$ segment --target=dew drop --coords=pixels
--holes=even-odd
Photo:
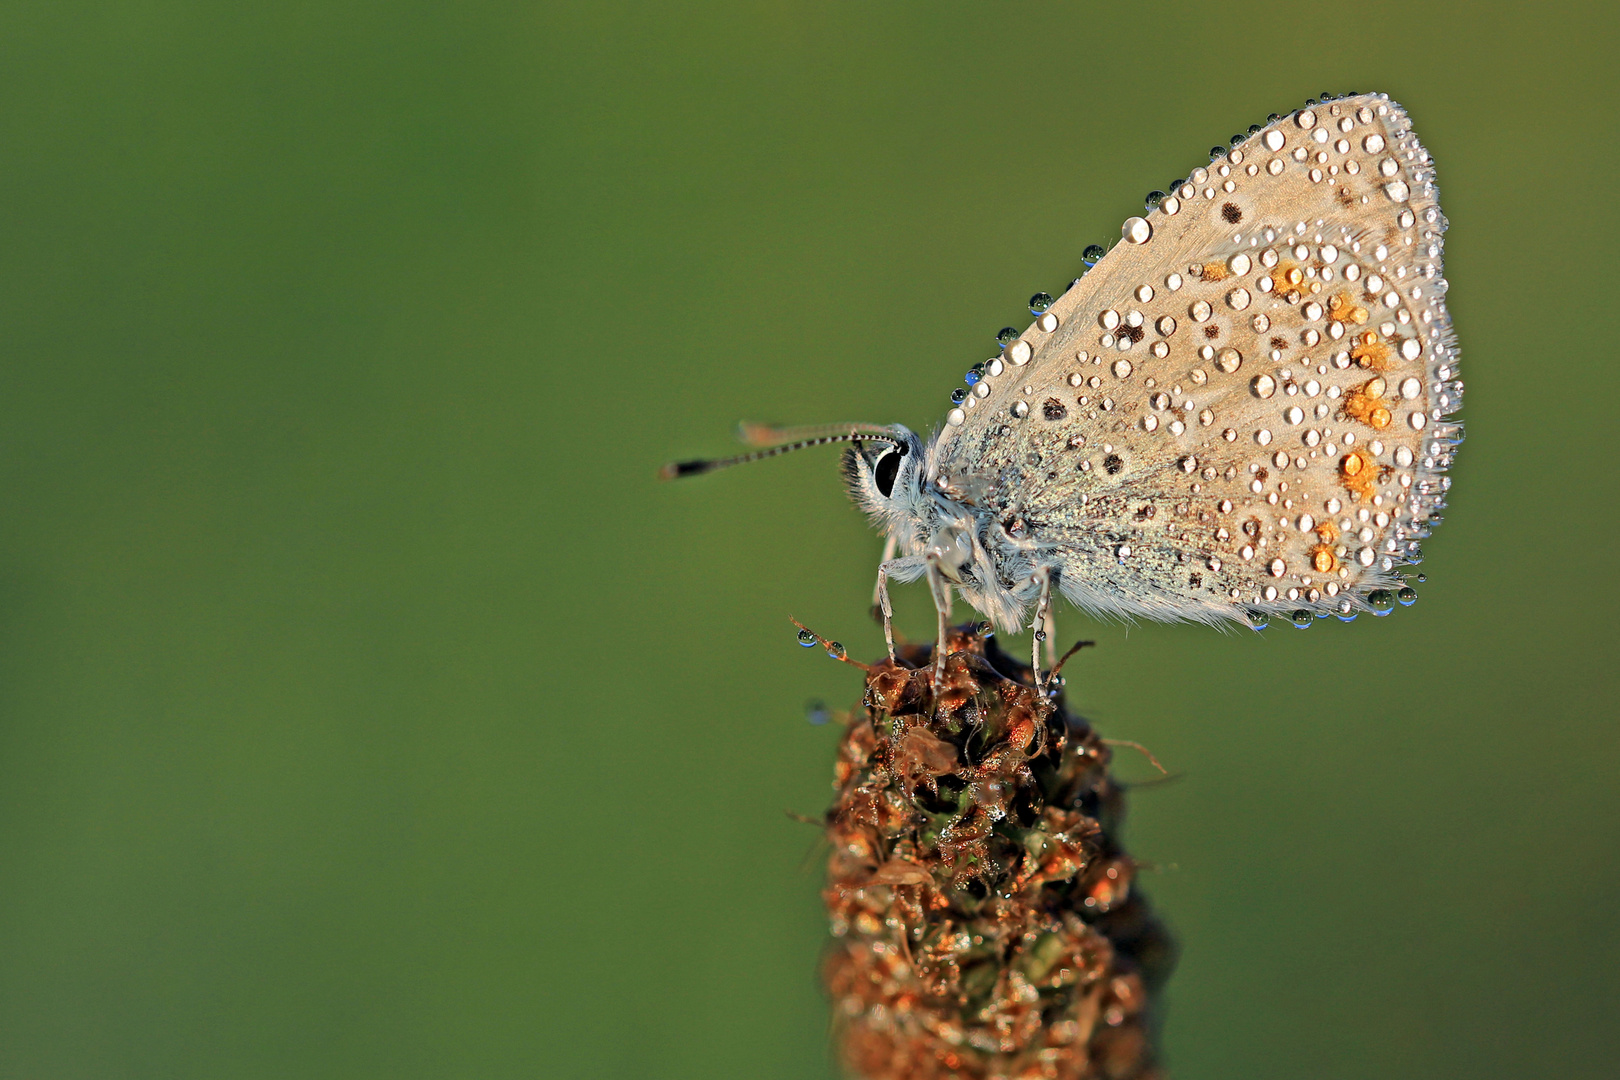
[[[1294,612],[1291,616],[1291,620],[1295,626],[1301,629],[1308,628],[1314,621],[1314,615],[1310,611],[1301,609]]]
[[[1005,347],[1019,336],[1019,332],[1016,328],[1010,327],[1004,327],[995,336],[998,345]]]
[[[1103,258],[1106,253],[1105,249],[1101,245],[1093,244],[1086,247],[1082,254],[1082,262],[1088,267],[1094,266],[1099,261]]]
[[[826,648],[827,654],[832,658],[836,660],[841,660],[845,658],[847,654],[845,647],[840,643],[835,641],[827,642]]]
[[[817,644],[817,636],[811,631],[807,629],[798,630],[797,639],[800,645],[806,647],[810,647]]]
[[[1397,600],[1403,606],[1409,606],[1415,602],[1417,598],[1417,592],[1409,586],[1405,586],[1400,589],[1397,594]]]
[[[1390,590],[1377,590],[1368,594],[1367,599],[1375,615],[1381,616],[1389,613],[1395,605],[1395,596]]]
[[[1044,313],[1054,302],[1052,297],[1044,292],[1040,292],[1031,297],[1029,301],[1029,306],[1031,313],[1038,316]]]

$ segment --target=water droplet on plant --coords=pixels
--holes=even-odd
[[[1019,333],[1014,327],[1003,327],[996,335],[996,340],[999,345],[1004,347],[1018,338]]]
[[[1082,260],[1088,268],[1094,265],[1103,258],[1106,253],[1105,249],[1101,245],[1093,244],[1086,247],[1082,254]]]
[[[1053,305],[1053,298],[1048,294],[1042,292],[1036,294],[1030,298],[1029,305],[1032,314],[1039,315],[1043,313]]]
[[[1417,592],[1409,586],[1405,586],[1400,589],[1397,594],[1397,599],[1402,606],[1409,606],[1417,600]]]
[[[817,636],[811,631],[807,629],[802,629],[798,631],[797,637],[800,644],[805,647],[810,647],[817,644]]]
[[[1291,620],[1296,627],[1303,629],[1309,627],[1314,621],[1314,617],[1313,613],[1307,610],[1302,609],[1294,612],[1291,616]]]
[[[1152,211],[1157,210],[1168,195],[1165,191],[1154,190],[1147,195],[1145,201],[1145,207],[1147,211]]]
[[[836,660],[841,660],[845,658],[847,654],[844,646],[840,643],[835,641],[827,642],[826,648],[827,654],[832,658]]]

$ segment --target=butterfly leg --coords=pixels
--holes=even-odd
[[[874,589],[871,612],[873,619],[885,623],[886,633],[888,629],[887,623],[892,613],[887,605],[885,596],[886,576],[883,567],[894,558],[897,547],[897,538],[891,534],[886,540],[880,560],[879,577]],[[893,651],[891,643],[891,659]]]
[[[879,566],[874,593],[874,613],[882,623],[889,659],[893,663],[897,663],[892,623],[892,608],[887,586],[892,559],[886,558]],[[886,549],[886,555],[891,554],[891,549]]]
[[[1046,665],[1049,671],[1055,667],[1057,662],[1055,616],[1055,605],[1048,604],[1044,628],[1046,635],[1044,646]]]
[[[933,668],[933,684],[937,689],[943,681],[948,644],[949,624],[952,602],[951,586],[940,569],[938,553],[930,552],[927,557],[927,575],[937,614],[937,637]]]
[[[1044,642],[1048,669],[1056,665],[1053,641],[1054,620],[1050,601],[1051,579],[1050,571],[1044,567],[1036,571],[1034,578],[1040,583],[1040,592],[1032,624],[1032,673],[1037,689],[1044,690],[1044,677],[1041,673],[1040,659]]]

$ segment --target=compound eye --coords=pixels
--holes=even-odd
[[[880,456],[874,466],[874,482],[881,495],[886,498],[890,497],[896,482],[901,461],[902,454],[894,450],[888,450]]]

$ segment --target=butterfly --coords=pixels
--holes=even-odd
[[[893,657],[888,583],[927,579],[938,614],[940,669],[953,596],[958,594],[1005,632],[1033,623],[1050,665],[1053,594],[1096,616],[1261,626],[1281,615],[1304,627],[1320,617],[1388,612],[1405,584],[1396,569],[1421,559],[1420,541],[1439,523],[1462,426],[1451,419],[1463,395],[1441,261],[1444,229],[1431,157],[1417,140],[1405,111],[1384,94],[1323,97],[1249,130],[1125,221],[1115,247],[1086,249],[1087,271],[1060,296],[1031,298],[1032,325],[1001,332],[999,353],[970,370],[939,430],[924,438],[900,425],[832,425],[819,429],[745,428],[746,438],[777,444],[751,455],[667,466],[665,476],[689,475],[815,445],[846,442],[842,472],[851,495],[887,538],[874,595]]]

